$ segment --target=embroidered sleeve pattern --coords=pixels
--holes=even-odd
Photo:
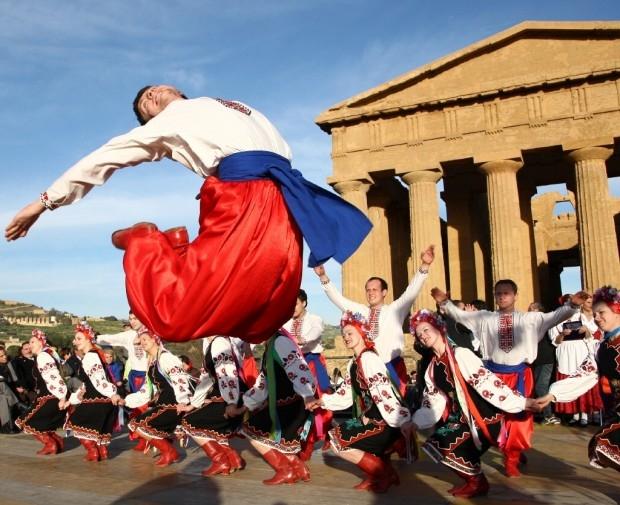
[[[519,393],[514,391],[509,387],[496,375],[487,369],[479,358],[468,349],[464,348],[457,348],[455,351],[455,359],[464,379],[488,402],[494,406],[506,412],[513,413],[517,413],[523,411],[525,407],[525,398]]]
[[[420,408],[413,413],[412,420],[420,429],[427,429],[433,427],[442,417],[446,408],[446,399],[441,391],[427,381],[427,383],[423,395],[423,399]]]
[[[361,362],[363,369],[363,373],[367,380],[369,392],[374,402],[386,423],[393,427],[399,427],[404,423],[410,420],[410,412],[400,401],[395,395],[392,386],[387,370],[379,357],[375,353],[367,352],[362,355]]]
[[[564,379],[555,382],[550,386],[549,393],[552,394],[557,402],[569,402],[573,401],[588,391],[598,383],[598,369],[595,361],[590,354],[585,359],[576,371],[568,377]]]
[[[62,376],[54,359],[46,352],[42,352],[37,357],[37,367],[46,384],[47,390],[60,400],[66,398],[67,390],[66,384]]]
[[[129,408],[135,408],[140,407],[147,404],[151,400],[153,391],[152,385],[148,381],[144,381],[144,382],[140,390],[134,393],[128,394],[125,398],[125,405]]]
[[[212,342],[211,351],[221,396],[226,403],[236,405],[239,398],[239,387],[238,370],[232,352],[232,348],[230,342],[224,338],[217,338]]]
[[[247,391],[243,396],[243,404],[251,411],[255,410],[263,404],[267,400],[268,394],[266,377],[263,371],[261,371],[256,380],[254,386]]]
[[[352,384],[351,382],[350,371],[351,361],[348,366],[348,370],[344,379],[333,393],[329,394],[323,394],[321,397],[321,401],[325,408],[332,411],[337,411],[346,409],[352,406],[353,402]]]
[[[214,381],[212,377],[207,373],[203,373],[200,377],[199,383],[196,387],[192,396],[190,402],[195,408],[199,408],[203,405],[205,400],[212,389],[214,385]]]
[[[170,379],[173,388],[175,393],[176,401],[181,404],[188,404],[190,395],[189,378],[188,374],[183,370],[181,361],[177,357],[170,353],[165,352],[160,355],[160,363]]]
[[[98,356],[92,352],[88,352],[83,358],[82,365],[92,384],[99,393],[104,396],[109,398],[118,392],[117,391],[116,386],[108,381],[106,375],[104,367]]]
[[[288,378],[291,382],[296,393],[303,397],[309,397],[314,396],[316,386],[314,378],[305,360],[299,350],[289,338],[281,336],[275,340],[275,349],[281,359]]]

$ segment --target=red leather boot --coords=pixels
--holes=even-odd
[[[303,460],[297,455],[293,454],[289,454],[285,456],[288,460],[295,473],[296,477],[305,482],[310,481],[310,473],[308,468],[305,464]]]
[[[182,256],[186,253],[189,242],[189,235],[187,229],[183,226],[167,229],[163,232],[166,237],[172,246],[179,255]]]
[[[218,474],[223,474],[227,475],[231,473],[231,466],[229,460],[228,453],[224,447],[216,442],[212,440],[205,443],[201,446],[206,455],[211,459],[211,465],[201,472],[204,477]]]
[[[146,450],[147,446],[147,440],[143,438],[138,436],[138,443],[131,449],[135,451],[143,452]]]
[[[37,440],[43,444],[43,447],[36,453],[39,455],[49,455],[57,453],[57,447],[55,442],[51,436],[47,432],[39,435],[33,435]]]
[[[150,444],[155,447],[160,451],[160,456],[155,464],[158,466],[167,466],[180,460],[180,456],[172,444],[168,440],[164,439],[151,439]]]
[[[306,461],[310,460],[314,449],[314,445],[318,438],[316,432],[316,427],[313,425],[311,428],[305,441],[302,450],[298,454],[300,461]]]
[[[236,450],[229,445],[223,444],[219,444],[225,451],[227,455],[230,466],[231,472],[238,470],[242,470],[246,467],[246,462],[240,455]]]
[[[109,456],[108,451],[108,446],[106,445],[98,445],[97,448],[99,455],[100,461],[108,459]]]
[[[63,438],[59,436],[56,432],[50,432],[50,435],[56,444],[57,448],[57,453],[59,453],[63,452],[64,448],[64,442]]]
[[[80,439],[80,444],[86,449],[87,453],[83,460],[87,461],[99,461],[99,451],[98,453],[96,442],[92,440]]]
[[[387,464],[380,458],[372,454],[365,452],[362,458],[356,465],[365,472],[369,476],[353,488],[358,489],[369,490],[377,493],[385,493],[389,487],[393,484],[393,480]]]
[[[147,222],[140,222],[131,227],[115,231],[112,235],[111,239],[114,246],[119,249],[125,250],[130,240],[135,237],[141,237],[149,235],[159,230],[155,224]]]
[[[488,494],[489,488],[489,484],[484,474],[481,473],[476,475],[470,476],[471,475],[466,476],[466,484],[452,491],[452,496],[459,497],[469,498],[477,496],[484,496]]]
[[[276,450],[272,449],[262,455],[265,460],[276,472],[274,476],[270,479],[264,480],[263,483],[267,485],[291,484],[297,481],[298,479],[289,461],[285,455]]]

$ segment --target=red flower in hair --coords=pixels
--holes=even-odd
[[[370,325],[367,319],[363,317],[361,313],[354,313],[350,311],[347,311],[343,313],[340,324],[341,329],[349,325],[354,326],[358,330],[364,341],[367,348],[372,349],[374,348],[374,343],[369,339],[370,329]]]
[[[47,337],[45,333],[42,330],[38,329],[33,329],[32,332],[32,337],[37,338],[45,348],[47,341]]]

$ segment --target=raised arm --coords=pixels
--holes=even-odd
[[[424,283],[427,279],[430,266],[434,260],[435,256],[434,250],[435,246],[431,245],[421,253],[420,258],[421,262],[419,267],[409,285],[405,291],[400,297],[393,301],[390,305],[398,314],[399,319],[402,320],[407,316]]]
[[[136,335],[136,330],[127,330],[114,334],[102,334],[97,336],[97,343],[102,345],[121,346],[127,348],[133,345]]]
[[[331,282],[330,278],[326,274],[324,266],[322,265],[313,268],[319,279],[323,289],[332,303],[338,307],[342,312],[349,310],[353,312],[359,312],[363,314],[367,310],[366,306],[348,299],[343,296]]]

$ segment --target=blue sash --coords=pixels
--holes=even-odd
[[[304,358],[308,364],[313,363],[316,373],[317,377],[316,377],[322,392],[324,392],[331,387],[331,382],[328,375],[327,371],[320,358],[321,354],[319,353],[304,353]]]
[[[332,258],[342,263],[353,254],[368,234],[372,226],[369,220],[361,211],[338,196],[306,180],[299,171],[292,169],[291,164],[286,158],[268,151],[247,151],[229,155],[220,161],[218,177],[223,181],[244,181],[268,178],[278,183],[288,208],[308,245],[310,252],[308,264],[312,267],[320,265]]]
[[[518,374],[517,385],[517,389],[523,396],[527,396],[525,389],[525,372],[530,366],[526,363],[522,363],[518,365],[504,365],[495,363],[489,360],[484,362],[485,367],[494,373],[500,373],[505,374],[516,373]]]

